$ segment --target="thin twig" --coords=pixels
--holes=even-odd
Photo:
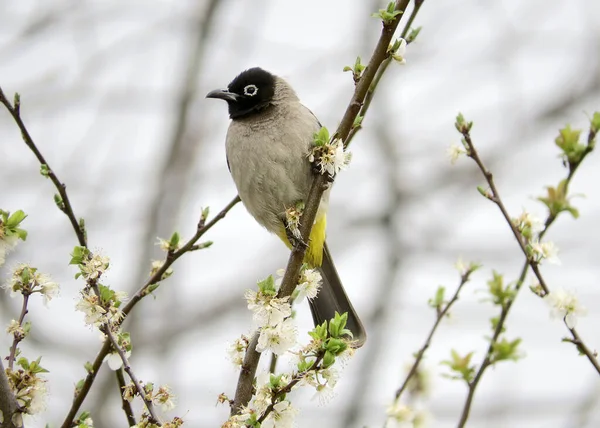
[[[69,219],[77,236],[79,245],[87,248],[86,232],[82,222],[78,222],[67,194],[65,184],[61,182],[35,144],[20,115],[20,97],[16,94],[14,105],[9,101],[0,87],[0,101],[7,109],[15,121],[21,132],[23,140],[34,154],[42,166],[45,166],[46,174],[51,180],[59,193],[61,200],[57,205]],[[187,252],[197,249],[194,245],[201,237],[226,215],[228,211],[240,201],[237,195],[223,210],[209,222],[205,224],[203,217],[197,227],[196,234],[177,251],[168,252],[165,262],[136,294],[123,309],[125,317],[133,308],[147,293],[148,287],[157,283],[161,280],[163,275],[177,259]],[[93,383],[105,357],[111,349],[111,342],[106,339],[76,396],[66,418],[62,424],[62,428],[68,428],[72,426],[73,421]],[[95,292],[99,295],[96,287]]]
[[[379,68],[388,55],[388,48],[402,16],[408,5],[409,0],[397,0],[395,4],[395,10],[402,12],[389,23],[384,23],[381,35],[368,64],[357,83],[353,96],[333,137],[341,139],[346,147],[348,142],[348,137],[356,118],[359,113],[371,84]],[[255,333],[246,352],[239,376],[233,405],[231,409],[231,415],[239,413],[243,406],[247,405],[252,396],[252,385],[261,355],[256,349],[258,341],[258,333]],[[301,221],[300,230],[303,242],[307,242],[313,225],[323,192],[328,188],[329,184],[325,175],[317,175],[313,180],[306,202]],[[282,298],[291,295],[296,285],[306,249],[304,246],[295,246],[292,250],[289,258],[287,268],[277,297]]]
[[[466,128],[460,131],[463,136],[467,149],[467,155],[474,160],[487,182],[491,192],[487,197],[498,206],[504,218],[509,225],[525,257],[525,261],[515,288],[515,295],[504,305],[483,361],[480,365],[476,374],[473,379],[468,385],[469,391],[463,408],[458,426],[460,428],[464,427],[468,419],[475,391],[486,369],[493,364],[491,360],[494,345],[503,331],[505,322],[509,312],[525,279],[528,268],[532,270],[544,292],[548,294],[550,290],[540,272],[538,262],[529,256],[525,242],[521,234],[512,221],[496,187],[492,174],[486,167],[480,157],[472,141],[469,129]],[[587,357],[596,370],[600,375],[600,365],[594,354],[585,344],[576,330],[568,327],[565,317],[564,322],[573,338],[572,343],[576,344],[578,350]],[[569,192],[568,187],[578,167],[588,154],[592,152],[593,146],[589,143],[596,136],[590,131],[587,149],[583,154],[578,164],[572,166],[565,181],[565,193]],[[544,230],[539,235],[540,241],[552,223],[558,218],[550,213],[545,222]]]
[[[261,416],[258,420],[259,423],[262,423],[268,416],[272,412],[274,405],[278,403],[280,399],[290,392],[297,383],[301,381],[308,372],[314,370],[316,371],[320,369],[319,365],[323,357],[324,353],[320,353],[322,354],[318,355],[312,365],[306,371],[296,374],[288,384],[284,387],[278,390],[273,395],[271,399],[271,404],[269,404]]]
[[[14,105],[8,100],[0,86],[0,101],[7,109],[20,129],[23,140],[37,158],[41,165],[46,165],[47,169],[47,175],[51,180],[59,193],[61,199],[61,203],[57,203],[59,209],[65,213],[69,219],[77,237],[80,246],[87,247],[87,241],[84,227],[79,223],[75,215],[66,191],[66,185],[60,181],[52,169],[35,144],[20,115],[20,97],[16,94]]]
[[[360,110],[359,116],[360,116],[364,119],[370,107],[374,97],[376,88],[378,87],[379,83],[385,72],[394,59],[390,56],[385,59],[379,68],[373,80],[369,86],[368,91],[363,104]],[[405,39],[417,14],[425,0],[414,0],[414,6],[408,20],[401,33],[400,37]],[[362,126],[358,126],[352,128],[348,137],[346,147],[350,144],[357,132],[361,130]],[[407,41],[408,45],[412,41]]]
[[[120,395],[122,403],[122,408],[126,416],[128,422],[128,426],[133,426],[137,424],[133,410],[129,401],[124,398],[123,394],[126,384],[123,373],[123,369],[122,367],[115,371],[116,376],[119,389]]]
[[[18,344],[24,338],[15,335],[13,341],[10,351],[10,354],[8,360],[8,368],[12,370]],[[23,323],[25,317],[28,312],[28,302],[30,294],[25,292],[23,295],[23,300],[22,309],[19,318],[18,322],[20,327],[22,327]]]
[[[177,251],[168,253],[162,266],[156,271],[133,297],[123,309],[125,317],[146,294],[149,287],[159,282],[164,274],[173,264],[176,260],[184,254],[207,232],[217,223],[224,218],[229,211],[241,200],[236,196],[233,200],[205,225],[200,221],[198,225],[196,234]],[[107,339],[97,355],[93,363],[92,368],[88,373],[78,393],[75,397],[72,405],[66,418],[65,419],[61,428],[69,428],[84,400],[89,392],[98,372],[102,366],[105,356],[110,352],[111,344]]]
[[[416,354],[415,360],[408,373],[402,385],[398,389],[395,394],[395,400],[398,400],[407,387],[411,379],[417,372],[425,353],[429,347],[432,339],[439,325],[450,309],[458,299],[463,286],[469,281],[469,278],[473,271],[472,269],[468,269],[461,277],[460,283],[451,299],[445,304],[441,310],[437,309],[437,317],[423,345]]]
[[[118,342],[110,328],[108,325],[104,332],[114,348],[118,353],[123,363],[124,371],[127,373],[144,403],[150,415],[150,422],[160,425],[160,420],[155,409],[151,398],[147,398],[146,392],[132,369],[129,361],[125,352],[121,346],[119,346]]]

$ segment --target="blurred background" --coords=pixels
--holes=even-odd
[[[436,336],[424,362],[430,392],[419,400],[434,427],[455,427],[467,393],[463,384],[441,377],[448,369],[438,364],[454,349],[464,354],[475,350],[474,362],[483,359],[490,318],[498,314],[482,292],[493,268],[516,280],[524,259],[497,209],[477,193],[476,186],[485,184],[473,163],[464,158],[451,166],[445,149],[460,139],[453,125],[458,110],[475,123],[472,135],[481,155],[492,171],[509,210],[515,217],[525,208],[543,217],[547,212],[533,199],[565,176],[553,138],[566,122],[588,131],[587,115],[600,108],[600,3],[594,0],[552,1],[426,1],[414,23],[424,29],[406,53],[407,66],[392,65],[384,77],[363,128],[352,144],[353,164],[337,178],[331,199],[328,240],[342,278],[369,332],[369,341],[344,368],[335,397],[323,406],[305,389],[291,394],[300,410],[297,427],[379,427],[412,358],[430,330],[435,313],[426,303],[440,284],[453,291],[460,279],[453,265],[459,257],[483,263]],[[291,81],[303,102],[331,129],[336,128],[354,88],[350,74],[341,71],[359,55],[368,59],[382,27],[370,14],[385,5],[382,1],[152,0],[137,1],[24,0],[0,3],[0,85],[7,94],[21,93],[23,117],[40,150],[67,187],[77,216],[86,219],[90,246],[112,259],[105,283],[133,294],[148,276],[151,260],[160,257],[155,237],[168,237],[176,229],[186,238],[193,234],[202,207],[209,206],[216,215],[236,194],[226,166],[224,144],[228,121],[225,104],[203,98],[208,91],[225,86],[239,71],[257,64]],[[229,410],[216,404],[218,393],[234,394],[237,371],[225,356],[228,344],[250,329],[251,313],[245,309],[244,290],[285,265],[289,253],[278,240],[259,228],[240,204],[204,238],[214,241],[212,248],[187,255],[174,265],[175,274],[135,309],[127,324],[133,339],[132,365],[141,380],[169,384],[178,397],[177,413],[192,427],[221,426]],[[76,269],[67,263],[76,239],[65,216],[54,206],[51,182],[40,176],[38,164],[6,111],[0,111],[0,209],[29,213],[24,225],[29,234],[0,270],[4,282],[17,262],[29,262],[61,283],[61,296],[46,307],[36,298],[29,304],[33,333],[21,346],[28,358],[43,355],[42,365],[50,370],[48,409],[27,426],[59,426],[71,404],[74,384],[84,375],[83,363],[92,360],[101,346],[98,332],[88,329],[74,307],[82,282],[73,279]],[[600,381],[588,362],[560,339],[568,333],[560,320],[550,320],[548,306],[524,287],[507,322],[507,338],[522,337],[523,361],[502,363],[486,372],[476,395],[469,427],[593,427],[600,425]],[[600,227],[600,156],[594,152],[579,170],[571,188],[582,218],[561,217],[547,236],[560,247],[561,266],[542,266],[549,286],[575,290],[590,312],[577,326],[590,348],[600,347]],[[90,410],[98,428],[126,426],[113,373],[104,367],[83,407]],[[0,320],[3,326],[17,316],[21,302],[1,293]],[[312,325],[305,303],[297,316],[303,332]],[[7,354],[9,336],[2,334],[0,348]]]

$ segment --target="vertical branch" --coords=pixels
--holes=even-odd
[[[362,106],[368,90],[381,64],[388,55],[388,48],[402,16],[408,5],[409,0],[396,0],[394,10],[402,12],[389,21],[384,23],[380,37],[369,62],[357,83],[353,96],[333,137],[338,138],[347,146],[349,133]],[[252,385],[260,358],[260,353],[255,350],[258,342],[258,334],[255,333],[247,350],[239,375],[234,402],[231,408],[232,415],[240,412],[243,406],[247,405],[252,396]],[[323,192],[330,186],[325,175],[317,175],[313,180],[302,216],[300,230],[303,242],[308,242]],[[302,246],[297,246],[292,249],[285,274],[277,297],[282,298],[291,295],[295,287],[306,249]]]

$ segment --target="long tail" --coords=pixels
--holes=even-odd
[[[353,347],[361,347],[366,341],[366,332],[357,314],[345,292],[338,274],[335,267],[326,243],[324,243],[323,250],[323,258],[322,265],[319,269],[323,279],[322,286],[316,298],[309,302],[315,326],[333,318],[336,311],[341,314],[347,312],[348,318],[346,327],[353,333]]]

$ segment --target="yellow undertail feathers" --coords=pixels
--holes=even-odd
[[[311,232],[308,244],[308,248],[305,254],[304,261],[312,267],[319,267],[322,265],[323,257],[323,248],[326,236],[326,223],[327,225],[326,213],[317,218]],[[287,237],[285,226],[282,226],[278,234],[279,238],[291,249],[291,244]]]

